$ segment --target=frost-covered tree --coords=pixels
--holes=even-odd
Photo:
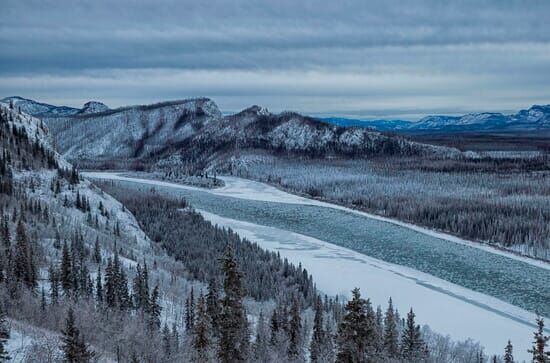
[[[511,342],[509,339],[508,342],[505,348],[504,361],[504,363],[514,363],[513,351],[513,347]]]
[[[397,324],[394,312],[393,303],[391,297],[388,303],[388,307],[385,314],[384,321],[384,331],[383,344],[384,350],[387,356],[391,358],[397,358],[399,355],[399,347],[398,343],[399,333],[397,328]]]
[[[6,315],[2,309],[2,305],[0,303],[0,361],[7,361],[11,359],[6,349],[6,345],[8,340],[9,340],[10,336],[9,328],[6,319]]]
[[[248,326],[245,309],[243,303],[243,299],[245,291],[242,285],[242,275],[239,270],[233,254],[232,249],[228,247],[222,260],[222,268],[224,275],[224,291],[225,295],[221,301],[220,328],[220,334],[218,354],[219,360],[223,363],[243,362],[247,359],[249,339]]]
[[[91,350],[89,348],[76,325],[73,309],[71,307],[68,312],[64,330],[62,330],[62,335],[61,340],[62,344],[61,348],[63,352],[65,361],[69,363],[86,363],[91,361],[96,354]]]
[[[415,315],[412,308],[407,315],[407,317],[401,340],[401,353],[402,357],[408,361],[412,361],[419,362],[424,358],[425,352],[425,345],[422,339],[420,330],[420,326],[415,324]]]
[[[363,362],[366,360],[367,348],[367,338],[368,328],[367,323],[366,300],[361,297],[359,289],[355,288],[352,292],[352,299],[345,305],[345,314],[339,326],[337,340],[338,350],[336,360],[339,362]]]
[[[211,344],[211,330],[210,319],[207,313],[207,308],[204,296],[200,294],[197,305],[197,312],[196,321],[192,329],[192,343],[196,356],[196,361],[200,363],[207,362],[209,357],[209,352]]]
[[[544,335],[544,320],[542,317],[538,316],[536,320],[537,326],[537,330],[534,334],[533,348],[528,351],[533,355],[532,359],[533,363],[546,363],[550,362],[550,351],[547,351],[547,343],[550,339],[550,337]]]

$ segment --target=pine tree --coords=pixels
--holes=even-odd
[[[64,241],[62,253],[62,259],[60,269],[60,274],[59,279],[60,277],[61,286],[65,295],[65,296],[69,296],[73,287],[73,278],[72,274],[73,268],[68,246],[66,241]]]
[[[96,279],[96,300],[98,304],[98,305],[102,305],[103,303],[104,298],[103,287],[101,271],[101,267],[99,265],[98,268]]]
[[[548,340],[550,340],[550,337],[544,335],[544,321],[542,317],[538,316],[536,320],[537,326],[537,330],[534,334],[533,348],[527,352],[532,353],[533,357],[533,363],[546,363],[550,362],[550,351],[546,350]]]
[[[352,299],[345,305],[345,314],[339,326],[337,342],[338,346],[337,358],[335,359],[339,362],[365,362],[367,350],[367,328],[366,301],[361,298],[359,289],[355,288],[352,292]]]
[[[95,354],[94,352],[90,350],[85,342],[83,337],[80,336],[80,332],[75,323],[74,314],[72,308],[69,308],[65,326],[65,328],[62,332],[61,343],[62,341],[62,350],[64,354],[64,360],[69,363],[85,363],[89,362],[94,358]]]
[[[411,311],[407,314],[407,318],[401,341],[401,353],[403,358],[409,361],[414,361],[416,362],[421,360],[424,354],[424,344],[421,335],[420,330],[420,326],[416,325],[414,319],[415,315],[411,307]]]
[[[10,334],[6,319],[6,316],[2,309],[2,305],[0,303],[0,361],[3,362],[7,361],[11,359],[6,349],[6,344],[10,337]]]
[[[52,305],[57,305],[59,298],[59,281],[58,274],[54,268],[51,264],[48,271],[49,272],[50,292],[50,300]]]
[[[384,335],[383,342],[384,350],[387,356],[391,358],[397,358],[399,354],[398,338],[398,334],[397,327],[393,306],[392,300],[390,297],[389,301],[388,306],[384,319]]]
[[[260,312],[256,328],[256,337],[253,348],[254,352],[254,358],[256,362],[265,362],[269,361],[269,330],[263,313]]]
[[[239,270],[231,249],[228,247],[222,260],[222,269],[224,273],[224,289],[225,295],[221,301],[220,328],[220,335],[218,355],[219,360],[223,363],[244,362],[247,358],[249,338],[248,325],[245,309],[242,301],[245,294],[242,284],[242,276]]]
[[[300,307],[298,299],[294,297],[292,306],[290,312],[289,331],[288,333],[289,337],[289,341],[288,354],[291,360],[302,360],[301,337],[301,333],[302,325],[300,313]]]
[[[198,301],[197,310],[197,315],[196,322],[193,327],[192,337],[193,336],[192,344],[195,351],[196,352],[197,362],[208,362],[208,352],[211,341],[209,332],[211,331],[210,318],[207,313],[207,308],[205,299],[203,295],[201,294]]]
[[[220,311],[221,311],[219,299],[219,294],[217,289],[215,280],[212,278],[209,283],[208,288],[207,297],[206,295],[207,312],[210,318],[212,329],[213,334],[215,337],[219,337],[219,325],[218,323],[220,315]]]
[[[323,342],[324,335],[323,326],[323,312],[321,298],[318,296],[315,301],[315,312],[313,329],[312,336],[310,344],[310,359],[312,363],[316,363],[319,362],[319,357]]]
[[[149,328],[153,331],[160,329],[160,322],[161,308],[159,304],[159,292],[158,285],[154,287],[150,300],[149,319]]]
[[[94,248],[94,259],[95,263],[100,264],[101,264],[102,260],[101,254],[101,250],[99,244],[99,240],[97,236],[95,241]]]
[[[37,272],[34,264],[32,248],[27,237],[22,218],[20,218],[16,228],[16,238],[14,264],[14,274],[17,280],[24,283],[28,288],[33,289],[37,286]]]
[[[169,360],[172,353],[171,343],[171,336],[170,331],[166,323],[165,323],[163,328],[162,331],[162,341],[165,359]]]
[[[505,348],[504,363],[514,363],[513,352],[513,348],[512,344],[510,340],[508,340],[508,342]]]

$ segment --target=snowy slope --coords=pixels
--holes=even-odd
[[[62,116],[73,115],[80,111],[75,108],[64,106],[57,106],[38,102],[33,100],[27,99],[17,96],[13,96],[11,97],[7,97],[1,100],[0,101],[6,104],[12,103],[23,112],[33,116],[49,115],[50,116]]]

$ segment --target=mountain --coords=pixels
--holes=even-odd
[[[210,162],[214,158],[225,157],[245,149],[256,149],[274,153],[290,153],[312,157],[337,156],[367,156],[377,154],[394,154],[405,155],[447,152],[447,149],[420,144],[398,137],[384,135],[379,132],[363,128],[347,128],[328,124],[318,119],[291,112],[274,114],[259,106],[253,106],[233,115],[223,116],[215,103],[207,98],[201,98],[166,102],[149,105],[124,107],[91,114],[78,114],[60,117],[42,117],[55,136],[58,148],[68,159],[81,162],[92,161],[140,160],[149,162],[178,156],[182,163]]]
[[[416,122],[397,120],[361,120],[341,118],[324,118],[323,120],[332,124],[347,126],[356,126],[373,128],[380,131],[413,132],[431,131],[444,132],[521,132],[543,130],[550,130],[550,105],[535,105],[528,109],[519,111],[515,114],[507,115],[500,113],[475,113],[462,116],[449,116],[441,115],[427,116]]]
[[[45,117],[58,117],[101,112],[105,111],[109,109],[105,104],[97,101],[90,101],[84,104],[84,105],[81,109],[65,106],[58,106],[39,102],[17,96],[5,97],[0,101],[6,104],[12,104],[23,112],[29,115],[40,118]]]
[[[20,109],[23,112],[29,115],[36,116],[64,116],[73,115],[79,112],[79,109],[74,108],[65,106],[57,106],[38,102],[33,100],[27,99],[17,96],[10,97],[2,98],[1,102],[8,104],[12,103],[15,107]]]
[[[86,103],[85,103],[83,107],[78,112],[78,114],[86,114],[102,112],[109,110],[108,106],[103,103],[96,101],[90,101]]]

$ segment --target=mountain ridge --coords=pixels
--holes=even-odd
[[[382,131],[410,132],[421,131],[473,132],[494,131],[523,131],[550,130],[550,104],[547,105],[533,105],[528,109],[523,109],[514,114],[507,115],[497,112],[488,112],[472,113],[460,116],[434,115],[429,115],[417,121],[397,120],[367,120],[353,119],[342,117],[327,117],[322,119],[329,123],[347,126],[370,127]]]

